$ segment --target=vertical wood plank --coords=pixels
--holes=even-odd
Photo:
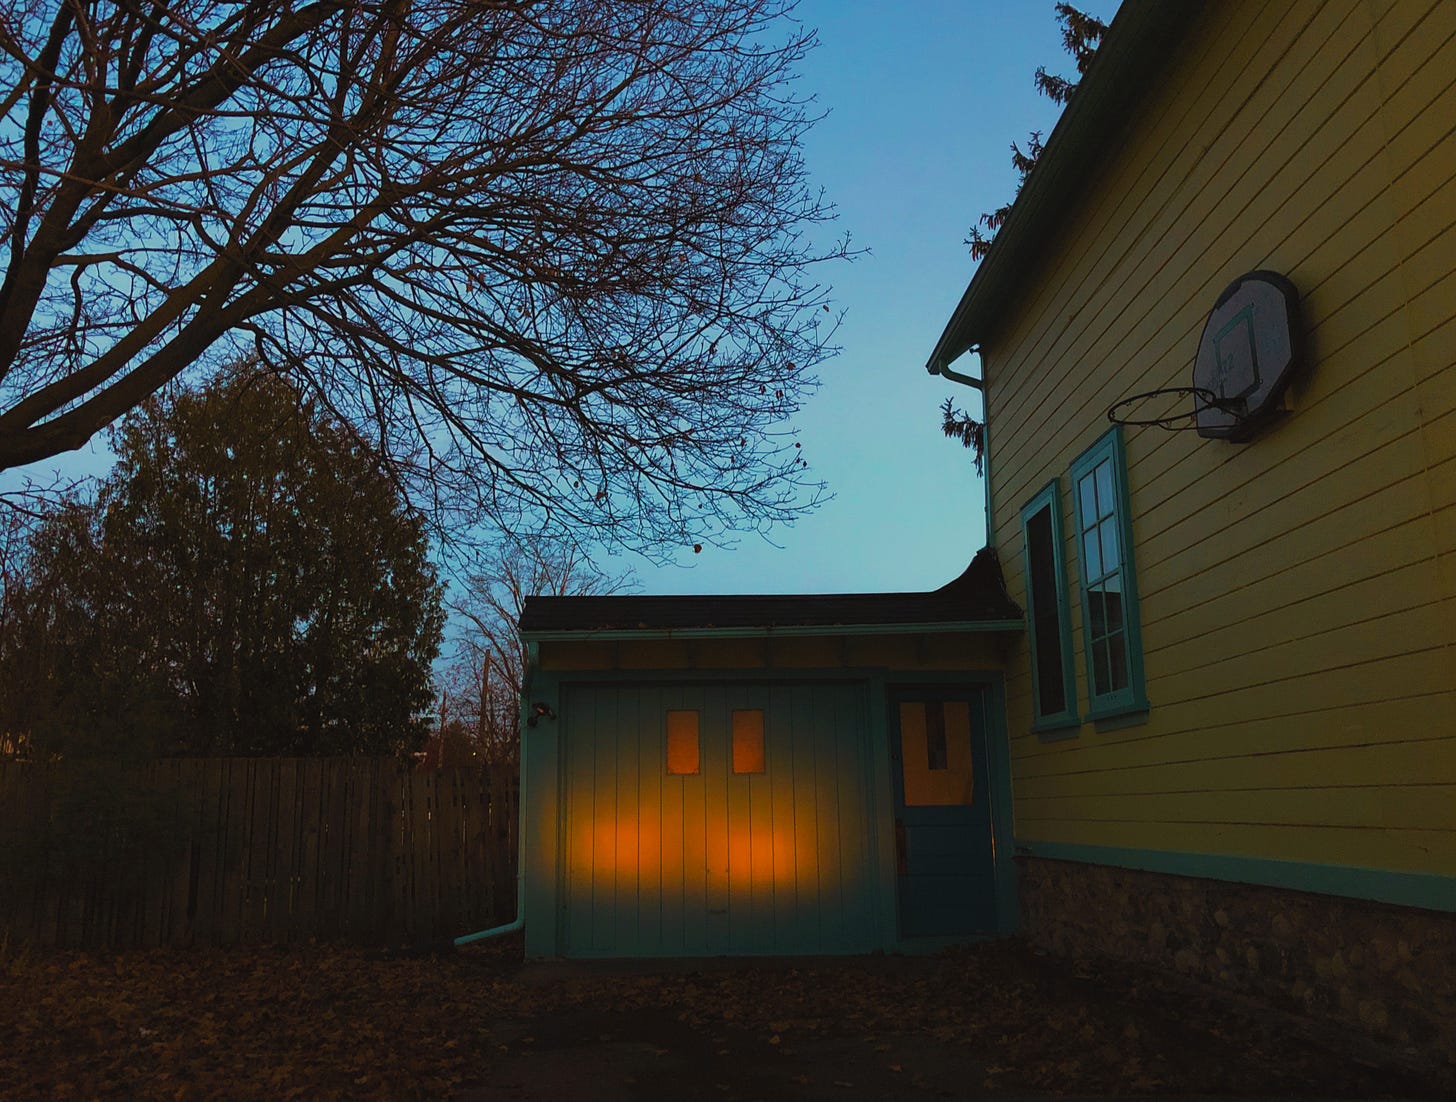
[[[789,720],[793,743],[794,842],[798,874],[796,887],[798,903],[793,941],[807,952],[816,951],[823,943],[820,921],[822,902],[820,887],[820,859],[817,830],[818,799],[815,716],[813,689],[807,686],[797,686],[792,689],[789,705]]]
[[[180,787],[175,783],[176,771],[171,762],[153,761],[145,769],[146,780],[145,789],[149,797],[157,801],[157,812],[168,825],[168,834],[163,845],[154,848],[145,855],[148,911],[147,920],[147,944],[152,947],[167,945],[170,937],[171,891],[175,881],[181,828],[179,820]]]
[[[298,812],[300,853],[298,870],[299,880],[297,907],[297,920],[302,936],[309,937],[318,935],[319,894],[320,796],[323,784],[323,762],[318,759],[309,759],[303,763],[301,799]]]
[[[872,860],[870,850],[874,838],[869,814],[873,803],[867,780],[867,731],[863,690],[842,684],[835,691],[835,722],[838,769],[837,793],[840,831],[839,844],[842,866],[841,885],[848,952],[868,951],[876,944],[876,925],[872,909]]]
[[[614,912],[611,942],[617,955],[639,956],[645,951],[641,938],[640,909],[642,905],[640,874],[641,822],[640,790],[636,765],[638,759],[639,689],[625,684],[616,691],[617,705],[612,732],[612,749],[609,770],[616,810],[613,820],[615,848]]]
[[[226,761],[226,786],[218,820],[223,858],[223,896],[218,914],[218,944],[223,945],[237,945],[243,937],[243,898],[248,890],[248,828],[252,782],[248,760],[235,757]]]
[[[436,780],[436,803],[438,814],[436,828],[437,922],[431,938],[440,939],[459,931],[461,918],[461,883],[460,866],[461,846],[457,831],[459,819],[458,812],[459,784],[463,774],[458,766],[440,773]]]
[[[729,912],[729,857],[728,786],[731,769],[727,756],[725,688],[719,684],[698,689],[695,695],[701,700],[702,728],[702,777],[705,795],[707,888],[707,952],[711,955],[720,955],[731,951],[731,926]]]
[[[799,872],[798,868],[794,792],[795,776],[794,750],[796,735],[792,722],[792,687],[774,684],[768,691],[765,715],[765,752],[772,808],[773,836],[772,872],[775,883],[774,910],[774,941],[776,951],[783,952],[796,945]]]
[[[837,952],[846,952],[844,902],[845,862],[840,843],[839,766],[841,732],[838,728],[839,714],[836,706],[839,687],[832,685],[815,685],[812,690],[814,698],[815,770],[818,855],[819,865],[821,949]]]
[[[687,838],[684,795],[686,778],[666,773],[665,740],[665,716],[669,704],[661,689],[646,689],[640,694],[639,720],[642,730],[640,754],[644,772],[651,772],[657,783],[660,828],[659,835],[660,946],[663,953],[678,954],[687,953],[685,897],[687,889],[685,873]]]
[[[733,771],[732,712],[746,707],[746,692],[740,684],[724,687],[722,706],[714,717],[715,742],[723,747],[718,776],[722,776],[725,800],[723,819],[728,840],[727,855],[726,899],[728,914],[728,951],[735,954],[746,954],[758,951],[756,924],[759,915],[754,896],[749,777]]]
[[[634,692],[632,722],[635,733],[631,761],[638,778],[638,802],[639,842],[638,848],[639,934],[640,943],[654,952],[664,952],[663,882],[664,878],[664,824],[663,785],[665,780],[662,753],[656,736],[658,720],[651,689],[639,689]]]
[[[706,955],[709,951],[709,934],[707,918],[709,906],[708,845],[708,803],[705,776],[701,773],[679,777],[682,787],[683,845],[682,854],[683,878],[683,951],[689,955]],[[663,726],[667,710],[702,709],[701,693],[674,686],[663,691],[662,710],[657,720]]]
[[[161,945],[172,946],[185,944],[190,937],[188,915],[191,884],[192,850],[196,817],[197,789],[195,785],[197,759],[171,759],[156,763],[171,798],[172,822],[171,837],[173,846],[165,883],[166,904]]]
[[[368,918],[367,910],[372,868],[372,852],[370,832],[370,817],[372,809],[372,779],[369,768],[370,762],[360,761],[352,768],[348,809],[351,841],[345,891],[342,935],[346,940],[359,941],[364,939],[363,930]]]
[[[269,869],[269,825],[272,790],[271,777],[273,763],[266,759],[250,759],[248,765],[251,779],[248,818],[246,823],[248,854],[246,869],[246,888],[243,904],[241,940],[247,945],[262,941],[266,916]]]
[[[416,794],[414,832],[413,859],[416,866],[416,888],[414,903],[413,937],[417,940],[428,940],[433,934],[433,927],[438,909],[437,844],[438,812],[438,773],[430,770],[413,769],[409,770]]]
[[[394,919],[395,893],[392,862],[393,858],[392,842],[394,797],[393,779],[395,772],[394,764],[375,761],[372,768],[370,794],[373,809],[371,813],[371,846],[373,874],[371,880],[374,902],[371,910],[372,928],[371,940],[382,942],[388,940]]]
[[[390,940],[399,940],[408,937],[408,922],[411,911],[412,887],[409,881],[409,864],[407,858],[408,827],[412,797],[407,774],[397,765],[390,773],[389,801],[391,809],[390,836],[391,913],[392,923],[389,933]]]
[[[275,849],[273,887],[270,901],[268,939],[274,944],[288,944],[294,940],[294,925],[297,908],[295,894],[299,759],[288,758],[278,761],[274,839]]]
[[[474,894],[476,913],[492,925],[503,924],[515,918],[516,898],[514,881],[506,875],[509,864],[501,859],[516,841],[515,828],[509,818],[514,797],[508,768],[502,762],[473,773],[470,839],[470,868],[479,871],[469,879],[477,889]],[[547,915],[541,921],[554,921],[555,915]]]
[[[581,700],[589,703],[575,709],[570,720],[570,741],[563,749],[569,780],[567,803],[568,826],[566,843],[568,874],[563,932],[565,945],[576,954],[587,952],[591,949],[596,856],[594,761],[597,695],[600,690],[581,690]]]
[[[324,864],[326,905],[323,912],[324,924],[329,939],[336,939],[343,935],[345,925],[343,919],[345,913],[344,890],[348,849],[347,832],[349,821],[349,795],[354,775],[355,760],[346,758],[329,758],[326,817],[327,859]]]
[[[773,797],[773,771],[777,763],[770,755],[769,745],[768,710],[766,695],[760,688],[743,694],[741,707],[761,711],[764,719],[764,773],[744,775],[748,790],[748,820],[751,886],[753,896],[755,937],[752,951],[761,954],[773,953],[776,948],[777,910],[777,886],[774,872],[776,857]]]
[[[189,904],[193,944],[208,945],[214,944],[219,895],[221,862],[218,852],[218,824],[222,799],[222,761],[215,759],[201,759],[199,763],[199,787],[196,831],[193,842],[192,869],[190,877]]]
[[[333,833],[331,816],[334,790],[342,765],[335,758],[320,758],[317,763],[317,787],[314,793],[314,855],[313,859],[312,924],[316,937],[329,938],[334,934],[331,922],[333,899],[334,846],[336,841]]]
[[[616,805],[616,782],[612,743],[615,734],[619,692],[615,689],[602,689],[599,694],[592,733],[592,823],[593,842],[591,946],[594,953],[610,953],[613,947],[617,868]]]

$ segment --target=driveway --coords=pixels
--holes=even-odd
[[[951,950],[934,956],[733,961],[565,962],[526,965],[514,972],[513,983],[539,995],[534,1013],[495,1022],[490,1035],[498,1053],[490,1081],[463,1094],[480,1102],[562,1099],[903,1099],[1071,1097],[1148,1094],[1164,1097],[1451,1097],[1419,1053],[1397,1053],[1263,1005],[1219,995],[1159,973],[1052,960],[1012,941]]]

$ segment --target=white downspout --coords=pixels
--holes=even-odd
[[[524,802],[530,790],[528,784],[528,727],[527,722],[529,691],[535,668],[537,648],[535,644],[528,644],[528,656],[522,687],[520,725],[520,774],[517,801],[517,825],[518,847],[516,879],[517,885],[515,918],[511,923],[486,929],[454,938],[452,944],[456,947],[508,935],[524,929],[526,919],[525,910],[525,861]]]
[[[984,378],[984,364],[982,363],[982,377],[975,377],[952,370],[947,364],[938,364],[933,367],[934,372],[947,380],[974,388],[980,392],[982,401],[983,432],[982,445],[982,471],[984,499],[986,538],[986,546],[994,548],[994,521],[991,482],[991,469],[989,409],[986,384]],[[977,355],[978,360],[982,358],[980,345],[974,345],[966,350]]]

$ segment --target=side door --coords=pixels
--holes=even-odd
[[[996,925],[994,854],[983,691],[974,689],[904,689],[890,697],[892,770],[894,782],[898,912],[901,938],[962,935],[994,932]]]

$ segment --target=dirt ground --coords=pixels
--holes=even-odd
[[[1052,960],[1011,941],[954,949],[934,956],[691,962],[520,964],[520,944],[505,941],[443,955],[390,957],[332,948],[163,951],[109,955],[7,952],[0,963],[0,1098],[366,1098],[453,1098],[468,1102],[588,1099],[903,1099],[1145,1096],[1183,1097],[1456,1098],[1456,1076],[1417,1053],[1388,1050],[1267,1007],[1208,992],[1159,973]]]

